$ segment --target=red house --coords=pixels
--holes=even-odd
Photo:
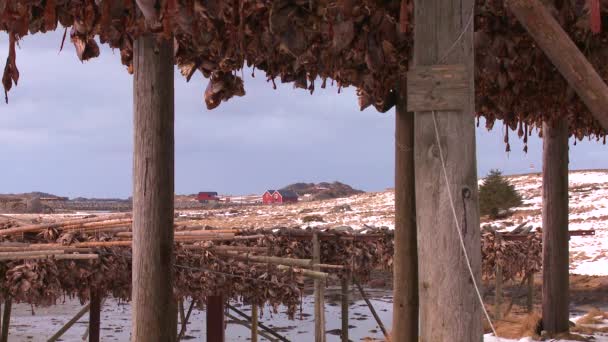
[[[277,192],[274,190],[267,190],[262,196],[262,200],[263,204],[270,204],[274,203],[274,200],[273,193]]]
[[[201,203],[206,203],[210,201],[219,201],[218,193],[216,192],[199,192],[197,196],[197,200]]]

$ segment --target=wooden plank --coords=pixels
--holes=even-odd
[[[207,310],[206,315],[207,337],[207,342],[225,342],[225,335],[224,302],[224,296],[220,295],[216,295],[214,296],[207,296]]]
[[[569,331],[569,260],[568,207],[568,123],[564,120],[558,122],[554,125],[543,123],[543,198],[542,212],[543,232],[543,266],[542,305],[543,327],[550,335]]]
[[[323,279],[314,278],[314,299],[315,335],[315,342],[326,342],[325,327],[325,318],[324,295],[324,291],[325,283]],[[318,264],[321,262],[320,257],[320,243],[318,233],[313,233],[313,263]],[[316,265],[312,270],[319,272],[320,268]]]
[[[608,130],[608,87],[593,67],[545,6],[538,0],[509,0],[505,3],[547,56],[589,109],[591,113],[604,129]]]
[[[468,89],[465,105],[461,111],[429,112],[415,112],[415,143],[416,215],[418,238],[420,325],[420,341],[482,341],[482,307],[477,297],[463,253],[456,225],[460,228],[476,282],[481,283],[481,258],[475,135],[474,108],[474,81],[472,73],[468,73]],[[465,64],[468,70],[473,70],[474,53],[473,40],[473,0],[454,1],[450,0],[415,0],[414,55],[413,66],[441,64]],[[446,170],[447,176],[443,172],[440,150],[440,145]],[[453,203],[449,199],[448,188],[453,196]],[[435,120],[437,124],[438,135],[435,130]],[[438,146],[436,134],[441,142]],[[452,209],[453,204],[455,209],[455,218]]]
[[[410,69],[407,74],[407,111],[413,112],[417,111],[448,110],[461,110],[465,107],[469,90],[469,77],[467,74],[466,66],[462,64],[454,65],[422,65],[416,66]]]
[[[407,112],[406,106],[407,86],[401,78],[396,107],[395,138],[395,219],[393,271],[393,320],[392,337],[394,341],[407,342],[418,342],[418,268],[416,214],[416,205],[414,155],[414,113]]]
[[[134,136],[133,179],[133,237],[132,296],[133,300],[131,340],[136,341],[175,341],[177,334],[177,316],[166,313],[176,313],[176,303],[173,294],[173,261],[174,155],[174,81],[173,40],[156,41],[153,35],[142,35],[135,43],[133,52],[134,78]]]
[[[101,301],[101,298],[98,291],[94,289],[90,289],[90,298],[89,321],[89,342],[99,342],[100,340]]]

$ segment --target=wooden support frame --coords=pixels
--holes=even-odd
[[[10,329],[10,323],[12,307],[12,298],[8,296],[7,296],[4,302],[3,314],[2,319],[2,326],[0,340],[2,342],[8,342],[9,331]]]
[[[564,119],[553,124],[543,123],[543,186],[542,190],[543,198],[542,213],[543,231],[543,242],[542,246],[543,254],[542,276],[543,280],[542,289],[542,306],[543,328],[551,335],[569,331],[569,255],[568,212],[568,124]]]
[[[503,297],[503,271],[502,267],[500,263],[496,263],[495,272],[495,314],[494,318],[499,320],[502,319],[502,306],[504,298]],[[502,236],[500,232],[495,232],[495,239],[496,243],[499,247],[502,242]]]
[[[135,42],[133,54],[134,78],[133,86],[134,106],[133,206],[133,235],[132,296],[133,300],[131,341],[175,341],[177,328],[177,315],[166,315],[176,312],[176,303],[173,294],[173,235],[174,187],[174,62],[173,39],[157,41],[150,33],[139,37]]]
[[[395,116],[395,223],[393,279],[393,318],[392,339],[396,342],[418,342],[418,334],[419,302],[418,297],[418,264],[416,210],[414,145],[414,113],[408,112],[407,105],[407,84],[402,78],[399,85]]]
[[[420,341],[481,341],[483,336],[482,321],[482,306],[473,287],[471,276],[480,285],[481,273],[481,258],[475,134],[474,109],[474,54],[473,33],[475,0],[414,0],[415,15],[413,67],[441,64],[464,64],[467,71],[467,90],[463,107],[458,111],[424,112],[415,112],[415,146],[416,212],[419,270],[425,270],[419,273]],[[470,274],[459,239],[461,234],[473,274]]]
[[[408,71],[407,78],[407,111],[411,112],[437,110],[461,110],[465,107],[469,90],[468,85],[469,76],[467,74],[466,66],[462,64],[446,65],[417,66]]]
[[[608,87],[593,67],[540,0],[507,0],[505,3],[551,61],[589,109],[591,113],[604,129],[608,130]]]

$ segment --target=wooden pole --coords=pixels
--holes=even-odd
[[[341,278],[341,319],[342,323],[341,332],[341,342],[349,342],[349,282],[348,278]]]
[[[414,114],[407,112],[406,103],[407,99],[406,84],[402,79],[400,83],[396,113],[395,154],[395,223],[393,279],[393,318],[392,341],[399,342],[418,342],[418,263],[417,252],[416,211],[414,159]]]
[[[255,302],[252,304],[251,325],[251,342],[258,342],[258,323],[259,315],[258,310],[258,306]]]
[[[192,299],[188,310],[186,314],[183,318],[181,323],[181,327],[180,332],[177,338],[178,342],[182,339],[185,334],[187,329],[187,325],[189,321],[190,316],[193,310],[195,303],[194,299]],[[183,300],[182,302],[182,307],[183,305]]]
[[[359,283],[355,281],[355,284],[359,291],[362,297],[366,303],[383,334],[387,340],[391,340],[385,327],[375,309],[372,304],[367,297],[363,289]]]
[[[534,297],[534,273],[530,273],[528,276],[527,283],[527,290],[528,288],[527,295],[527,309],[528,313],[532,313],[534,309],[534,301],[533,303]]]
[[[569,256],[568,213],[568,125],[566,120],[561,120],[553,124],[543,123],[543,199],[542,213],[543,225],[543,266],[542,305],[543,327],[550,335],[569,331]]]
[[[0,342],[8,342],[9,331],[10,327],[10,322],[12,306],[12,299],[7,295],[5,300],[4,303],[4,307],[2,321],[2,326]]]
[[[501,311],[503,300],[503,271],[499,261],[497,261],[495,269],[495,319],[502,320],[502,311]],[[502,237],[500,233],[496,231],[495,237],[497,245],[500,245],[502,241]]]
[[[608,87],[593,67],[545,6],[538,0],[509,0],[505,2],[509,8],[547,56],[589,109],[591,113],[604,129],[608,129]]]
[[[289,342],[289,340],[279,334],[271,328],[258,321],[258,325],[263,331],[267,332],[278,340],[280,341]],[[240,316],[246,319],[248,321],[246,322],[251,322],[253,318],[248,316],[248,315],[229,304],[226,304],[226,306]]]
[[[315,300],[314,304],[315,330],[315,342],[325,342],[325,330],[324,289],[325,283],[323,279],[314,278],[314,296]],[[321,262],[320,257],[320,243],[318,234],[315,232],[313,235],[313,263],[317,264]],[[317,266],[313,267],[313,271],[318,271],[321,269]]]
[[[481,341],[483,336],[482,323],[482,307],[476,294],[455,225],[459,225],[475,281],[480,285],[481,273],[481,258],[475,134],[474,109],[474,81],[473,14],[475,0],[454,1],[450,0],[415,0],[414,54],[413,67],[421,67],[439,64],[459,64],[464,66],[465,96],[461,96],[456,111],[447,110],[437,111],[438,105],[415,113],[415,145],[416,213],[419,271],[420,341]],[[408,93],[417,91],[408,84]],[[433,89],[417,89],[427,91],[431,93]],[[439,138],[441,146],[436,144]],[[450,200],[448,187],[452,196]]]
[[[101,310],[101,298],[98,291],[95,289],[90,289],[90,298],[89,321],[89,342],[100,342],[100,332]]]
[[[217,295],[215,296],[207,296],[207,310],[206,315],[207,337],[207,342],[225,342],[225,336],[224,309],[224,297],[221,295]]]
[[[69,321],[58,331],[51,337],[46,341],[49,342],[54,342],[56,341],[68,330],[83,316],[86,314],[90,307],[91,303],[88,303]]]
[[[133,189],[133,231],[132,292],[133,301],[131,341],[175,341],[177,326],[177,315],[167,315],[168,312],[175,313],[176,304],[173,295],[173,257],[174,161],[174,82],[173,39],[157,41],[150,33],[142,36],[135,41],[133,55],[134,77],[134,128]]]

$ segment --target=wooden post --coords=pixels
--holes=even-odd
[[[416,215],[418,246],[419,273],[420,341],[482,341],[482,307],[475,291],[460,242],[457,224],[460,228],[475,280],[479,285],[481,277],[481,258],[474,114],[474,95],[473,0],[415,0],[414,57],[413,68],[443,64],[462,65],[458,68],[444,68],[450,72],[459,72],[457,79],[466,92],[458,98],[452,95],[463,92],[461,88],[455,88],[455,92],[445,94],[448,101],[418,110],[415,115],[415,143]],[[408,83],[408,94],[420,94],[421,89],[415,89]],[[433,84],[426,88],[426,94],[433,91]],[[448,109],[449,105],[459,110]],[[438,134],[441,146],[437,145]],[[452,197],[448,194],[449,187]]]
[[[341,279],[341,319],[342,323],[341,334],[341,338],[342,342],[349,342],[349,279],[345,277]]]
[[[206,315],[207,337],[207,342],[224,342],[225,340],[224,304],[224,299],[223,295],[216,295],[214,296],[207,296],[207,310]]]
[[[502,313],[501,308],[502,310],[503,296],[503,271],[501,266],[499,260],[497,260],[495,271],[495,319],[502,319]],[[496,231],[495,235],[496,243],[499,246],[502,242],[502,237],[500,233]]]
[[[257,303],[254,302],[252,305],[251,324],[251,342],[258,342],[258,320],[259,318],[258,307]]]
[[[133,54],[134,78],[134,113],[133,204],[133,238],[132,292],[133,301],[131,341],[175,341],[177,326],[177,317],[166,313],[176,313],[176,304],[173,295],[173,256],[174,160],[174,81],[173,40],[158,41],[148,33],[135,41]]]
[[[528,313],[532,313],[534,309],[534,301],[533,303],[534,295],[534,273],[530,273],[528,276],[527,283],[527,290],[528,288],[527,295],[527,309]]]
[[[553,124],[543,123],[543,204],[542,209],[543,231],[543,266],[542,305],[543,327],[550,335],[569,331],[569,248],[568,217],[568,124],[566,120],[561,120]]]
[[[181,322],[181,328],[179,333],[177,339],[178,342],[182,339],[185,334],[187,329],[187,325],[189,321],[189,319],[195,304],[195,300],[193,298],[186,314]],[[182,307],[183,305],[183,299],[182,301]]]
[[[400,84],[396,109],[395,158],[395,225],[393,279],[393,319],[392,340],[396,342],[418,342],[418,262],[417,253],[416,210],[414,158],[414,113],[409,113],[406,106],[407,102],[406,83],[402,80]]]
[[[314,293],[315,301],[314,305],[315,325],[315,342],[325,342],[325,329],[324,290],[325,284],[324,280],[315,278],[314,281]],[[313,235],[313,264],[320,264],[320,243],[318,234],[316,231]],[[312,268],[316,271],[320,271],[320,267],[316,266]]]
[[[545,6],[538,0],[509,0],[505,2],[509,8],[562,75],[586,105],[591,113],[604,129],[608,129],[608,91],[608,87],[593,67]]]
[[[90,298],[89,321],[89,342],[100,342],[100,327],[101,305],[101,299],[99,293],[96,289],[90,289]]]
[[[12,306],[12,299],[7,295],[5,300],[4,303],[4,307],[2,321],[2,326],[0,342],[8,342],[9,331],[10,327],[10,322]]]

